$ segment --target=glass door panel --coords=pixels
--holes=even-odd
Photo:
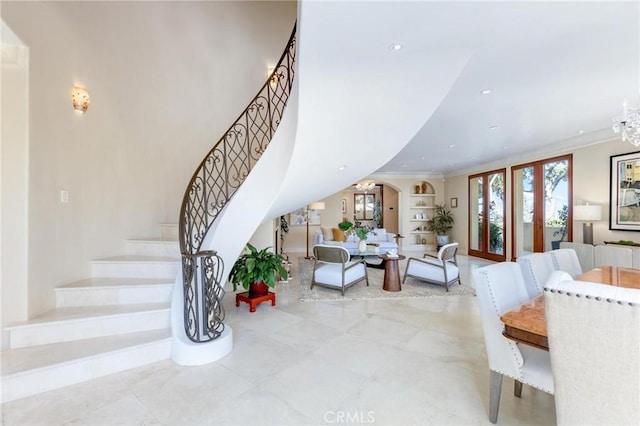
[[[505,241],[504,237],[505,221],[505,169],[499,171],[487,172],[469,177],[469,254],[496,261],[505,261]]]
[[[544,164],[544,174],[545,178],[544,185],[545,196],[544,213],[545,220],[544,243],[544,251],[547,251],[559,248],[560,241],[566,241],[567,233],[567,220],[569,204],[568,177],[568,160],[555,161]]]
[[[483,238],[482,238],[483,204],[482,193],[483,195],[483,178],[481,177],[470,178],[470,200],[473,200],[470,203],[470,247],[472,250],[481,251]]]
[[[514,170],[513,175],[514,194],[513,195],[513,208],[514,238],[515,242],[514,246],[515,258],[534,252],[534,187],[533,183],[534,173],[534,169],[532,166]]]
[[[505,211],[504,198],[504,173],[495,173],[489,175],[488,182],[489,180],[489,243],[488,245],[489,253],[500,255],[504,255],[504,215]]]

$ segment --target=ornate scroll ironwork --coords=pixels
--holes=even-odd
[[[181,208],[179,222],[179,233],[183,272],[185,302],[184,307],[185,331],[193,342],[204,342],[217,338],[222,331],[224,312],[221,302],[224,292],[221,285],[222,271],[222,262],[215,252],[200,252],[203,240],[215,219],[249,174],[270,142],[279,124],[290,94],[295,72],[296,27],[294,27],[286,48],[272,74],[246,108],[204,158],[194,173],[186,189]],[[196,271],[200,267],[202,275],[210,266],[217,272],[210,274],[216,284],[199,288],[199,281],[206,282],[203,275],[199,280]],[[205,319],[199,316],[204,312],[211,316]],[[197,264],[197,257],[208,260]]]
[[[224,310],[222,304],[224,293],[222,278],[224,267],[222,260],[215,251],[202,251],[194,255],[183,255],[182,258],[184,282],[191,285],[184,287],[184,297],[185,301],[184,312],[184,321],[186,334],[193,342],[204,342],[217,338],[224,331]]]

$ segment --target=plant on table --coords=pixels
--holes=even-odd
[[[244,252],[237,260],[232,267],[229,278],[232,283],[235,292],[240,284],[245,290],[249,290],[249,297],[256,297],[267,293],[269,287],[274,288],[276,284],[276,272],[284,280],[288,279],[288,274],[286,270],[283,266],[284,256],[270,251],[270,246],[260,250],[248,243]]]

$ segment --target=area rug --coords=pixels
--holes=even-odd
[[[347,289],[343,297],[341,291],[318,286],[310,290],[313,266],[313,261],[301,258],[298,265],[300,300],[305,301],[335,301],[346,300],[414,298],[438,296],[457,296],[468,295],[475,296],[475,290],[467,283],[450,285],[448,293],[444,285],[432,284],[409,277],[402,285],[402,290],[398,292],[390,292],[382,290],[384,274],[384,270],[370,267],[367,268],[369,280],[368,288],[364,280]],[[400,276],[403,276],[407,260],[399,261]]]

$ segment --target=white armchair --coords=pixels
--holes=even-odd
[[[427,282],[445,285],[447,293],[449,290],[449,285],[458,282],[461,284],[456,258],[458,243],[451,243],[441,247],[436,258],[430,257],[427,255],[422,259],[412,257],[408,259],[403,279],[403,284],[409,275],[410,276]]]
[[[544,291],[545,303],[545,313],[555,388],[555,401],[558,425],[640,425],[640,289],[622,288],[610,285],[566,280],[547,284]]]
[[[576,250],[572,248],[562,248],[548,252],[552,257],[554,266],[556,270],[565,271],[574,278],[582,274],[583,270],[579,259]]]
[[[554,264],[551,255],[547,252],[543,253],[534,253],[527,255],[518,257],[517,262],[522,269],[524,281],[527,287],[529,298],[534,298],[542,294],[545,283],[549,277],[555,270]]]
[[[363,259],[358,261],[349,261],[350,255],[348,250],[341,246],[321,245],[315,245],[313,248],[313,254],[315,258],[312,277],[311,290],[316,285],[341,290],[343,297],[346,289],[363,280],[366,280],[366,285],[369,286],[366,264]]]
[[[522,384],[527,384],[546,392],[553,394],[553,382],[548,351],[517,343],[503,336],[503,330],[504,326],[500,319],[501,315],[525,302],[530,299],[523,277],[521,268],[516,262],[502,262],[477,269],[473,271],[475,286],[480,309],[484,337],[490,372],[490,397],[489,420],[493,423],[497,422],[503,375],[515,379],[514,393],[517,397],[521,396]]]

